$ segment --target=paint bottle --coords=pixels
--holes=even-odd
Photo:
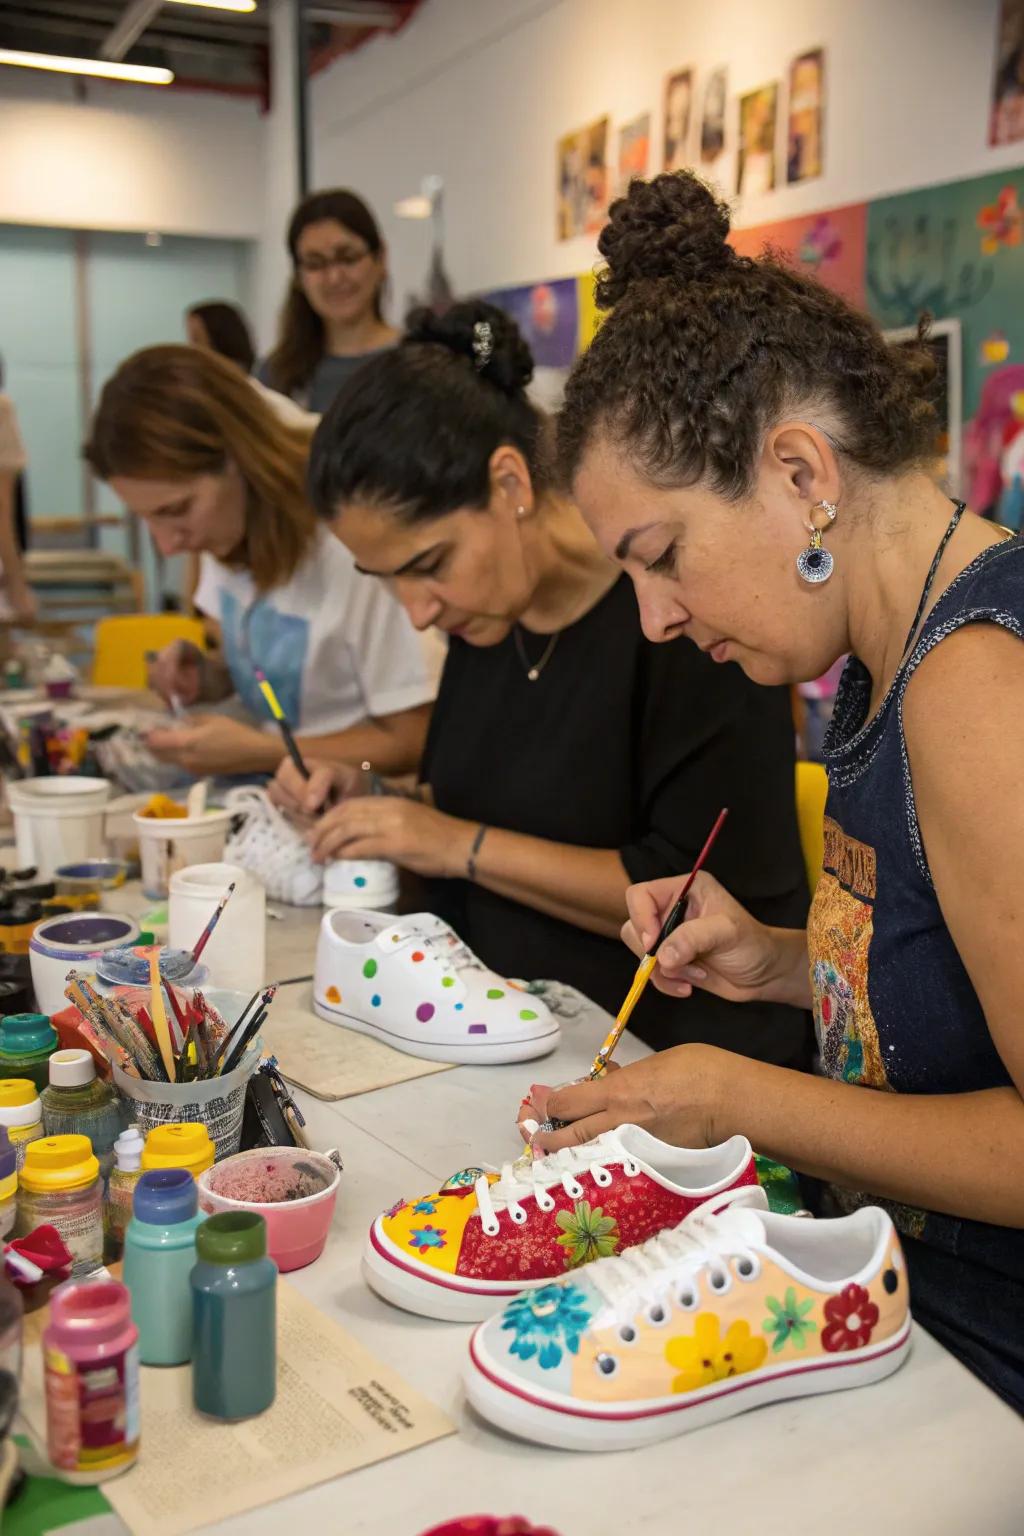
[[[15,1234],[20,1237],[26,1236],[42,1223],[54,1226],[76,1262],[101,1263],[103,1251],[102,1186],[98,1162],[85,1135],[70,1134],[36,1140],[29,1145],[19,1179],[18,1206]]]
[[[72,1134],[87,1136],[100,1166],[101,1175],[106,1181],[114,1163],[114,1145],[123,1127],[122,1109],[116,1090],[97,1079],[94,1059],[84,1048],[55,1051],[49,1060],[49,1083],[41,1097],[44,1127],[48,1137]]]
[[[126,1286],[112,1279],[80,1282],[70,1281],[58,1287],[51,1296],[49,1324],[43,1335],[48,1451],[50,1460],[67,1481],[95,1484],[132,1466],[139,1447],[139,1365],[137,1331],[131,1319],[130,1298]]]
[[[48,1059],[59,1048],[59,1036],[45,1013],[8,1014],[0,1020],[0,1076],[30,1078],[39,1091],[48,1086]]]
[[[196,1409],[219,1419],[240,1419],[264,1412],[273,1402],[276,1388],[276,1298],[277,1266],[266,1256],[266,1220],[255,1212],[243,1211],[217,1214],[200,1223],[196,1233],[197,1262],[190,1275],[193,1300],[193,1399]]]
[[[110,1175],[104,1209],[105,1259],[111,1263],[120,1257],[123,1249],[126,1229],[131,1219],[134,1193],[137,1184],[142,1175],[141,1158],[145,1139],[139,1127],[131,1126],[119,1135],[114,1146],[114,1166]]]
[[[10,1142],[7,1129],[0,1125],[0,1240],[7,1239],[13,1227],[16,1219],[18,1176],[17,1171],[17,1155],[15,1147]]]
[[[181,1365],[192,1358],[193,1303],[190,1277],[196,1262],[196,1231],[203,1219],[198,1210],[198,1191],[192,1175],[185,1169],[158,1169],[143,1173],[135,1189],[133,1214],[125,1236],[124,1280],[131,1293],[132,1316],[139,1333],[140,1361],[147,1365]]]
[[[185,1168],[196,1178],[215,1163],[215,1147],[204,1124],[187,1122],[173,1122],[153,1128],[147,1137],[142,1157],[142,1169],[147,1172],[159,1168]]]
[[[6,1128],[16,1152],[18,1169],[23,1165],[27,1146],[31,1142],[44,1136],[41,1101],[35,1083],[29,1078],[0,1078],[0,1124]]]

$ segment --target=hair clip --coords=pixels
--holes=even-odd
[[[493,353],[493,334],[490,322],[483,320],[474,323],[473,332],[472,348],[475,366],[478,371],[482,371],[487,365]]]

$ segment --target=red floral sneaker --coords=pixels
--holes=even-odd
[[[736,1186],[757,1185],[755,1165],[749,1142],[739,1135],[716,1147],[691,1151],[666,1144],[628,1123],[585,1144],[532,1161],[528,1155],[494,1173],[472,1167],[453,1176],[436,1192],[413,1202],[400,1201],[373,1224],[364,1254],[363,1271],[368,1284],[387,1300],[410,1311],[447,1320],[468,1321],[487,1318],[513,1296],[598,1259],[626,1250],[673,1226],[705,1201]]]
[[[473,1332],[465,1381],[470,1402],[487,1420],[518,1436],[563,1449],[610,1451],[637,1447],[776,1401],[876,1382],[898,1368],[909,1350],[911,1324],[907,1278],[900,1244],[888,1214],[874,1206],[839,1219],[817,1221],[767,1211],[764,1191],[741,1189],[720,1197],[641,1246],[518,1297]]]

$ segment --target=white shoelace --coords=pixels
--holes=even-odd
[[[503,1163],[499,1180],[492,1183],[484,1176],[476,1181],[475,1192],[485,1235],[494,1236],[499,1232],[498,1211],[506,1208],[512,1220],[520,1226],[529,1219],[522,1202],[532,1198],[543,1212],[555,1210],[556,1202],[547,1191],[559,1184],[571,1199],[583,1199],[587,1191],[579,1184],[576,1174],[590,1173],[598,1187],[606,1187],[612,1183],[613,1176],[607,1165],[621,1163],[627,1176],[634,1177],[640,1172],[640,1167],[612,1136],[605,1134],[581,1146],[567,1148],[534,1161],[528,1155],[514,1163]]]
[[[588,1267],[588,1276],[597,1291],[619,1312],[630,1317],[647,1307],[649,1321],[656,1323],[667,1320],[668,1310],[660,1305],[671,1289],[683,1309],[694,1310],[700,1298],[698,1281],[702,1270],[707,1270],[707,1284],[713,1296],[723,1296],[732,1286],[734,1275],[748,1283],[760,1273],[760,1261],[749,1245],[749,1231],[745,1233],[730,1207],[735,1201],[740,1207],[751,1198],[748,1186],[725,1192],[718,1198],[731,1204],[715,1214],[702,1207],[691,1213],[682,1223],[615,1257],[599,1260]]]
[[[302,833],[273,804],[264,790],[254,787],[242,787],[231,792],[227,798],[228,808],[245,816],[245,820],[239,832],[229,839],[228,850],[237,861],[264,880],[271,895],[283,899],[317,900],[322,889],[322,870],[312,864],[308,846]]]
[[[469,948],[441,918],[433,918],[431,927],[425,923],[420,927],[400,932],[403,943],[413,942],[428,954],[429,958],[458,972],[467,969],[484,969],[483,964]]]

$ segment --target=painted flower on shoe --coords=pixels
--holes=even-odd
[[[775,1335],[772,1344],[772,1353],[779,1353],[788,1342],[792,1342],[797,1349],[804,1350],[809,1334],[817,1331],[818,1324],[806,1316],[814,1304],[810,1297],[798,1303],[795,1288],[788,1287],[782,1303],[771,1297],[767,1298],[767,1306],[772,1316],[762,1323],[764,1333]]]
[[[821,1340],[825,1351],[839,1352],[861,1347],[868,1343],[879,1316],[878,1306],[872,1302],[866,1289],[855,1284],[849,1284],[837,1295],[830,1298],[823,1304],[826,1324],[822,1331]]]
[[[614,1218],[605,1216],[601,1206],[593,1207],[586,1200],[575,1203],[572,1211],[559,1211],[554,1221],[562,1231],[555,1241],[566,1250],[565,1263],[567,1268],[579,1267],[601,1257],[607,1257],[615,1253],[620,1239],[617,1223]]]
[[[436,1199],[425,1198],[416,1202],[412,1208],[414,1214],[423,1214],[432,1215],[436,1212],[437,1206]]]
[[[692,1391],[721,1380],[757,1369],[763,1362],[767,1353],[767,1345],[763,1339],[751,1336],[749,1324],[742,1320],[733,1321],[723,1338],[720,1332],[720,1321],[715,1313],[702,1313],[697,1316],[693,1335],[673,1337],[666,1345],[665,1354],[668,1363],[679,1371],[672,1384],[672,1391],[679,1393]]]
[[[560,1364],[564,1350],[572,1354],[578,1353],[581,1335],[589,1323],[591,1312],[589,1299],[583,1290],[572,1284],[561,1285],[551,1284],[515,1298],[505,1310],[502,1331],[511,1330],[515,1335],[509,1347],[510,1353],[525,1361],[535,1356],[541,1369],[553,1369]]]
[[[421,1228],[412,1228],[410,1235],[410,1246],[416,1249],[441,1248],[445,1246],[446,1230],[436,1228],[428,1224]]]
[[[393,1219],[404,1207],[406,1203],[404,1198],[399,1198],[384,1214],[385,1219]]]
[[[441,1187],[441,1192],[452,1192],[462,1189],[473,1188],[478,1178],[484,1174],[485,1170],[479,1167],[467,1167],[452,1174]]]

